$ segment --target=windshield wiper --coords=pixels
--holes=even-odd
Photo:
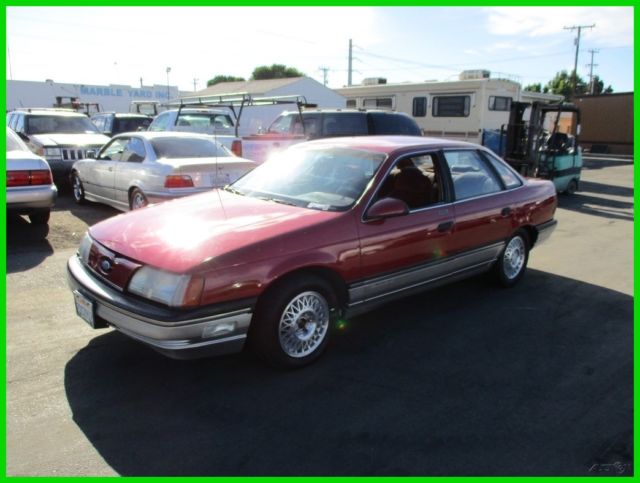
[[[292,202],[279,198],[262,196],[257,198],[266,201],[270,201],[281,204],[292,206],[298,206],[298,205]]]
[[[228,192],[242,196],[244,196],[244,193],[243,193],[237,189],[232,187],[233,186],[225,186],[223,189]]]

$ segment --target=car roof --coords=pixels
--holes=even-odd
[[[121,133],[113,137],[115,138],[125,136],[129,136],[134,135],[141,138],[149,140],[157,139],[162,138],[198,138],[202,139],[213,140],[214,136],[205,134],[188,132],[176,131],[135,131],[137,132]]]
[[[388,115],[406,115],[405,113],[396,111],[392,111],[383,109],[367,109],[345,108],[314,108],[310,109],[306,109],[302,111],[302,115],[308,114],[325,113],[352,113],[350,114],[357,113],[365,114],[370,113],[380,113]],[[294,110],[286,110],[281,114],[291,114],[298,115],[300,111]]]
[[[91,115],[91,118],[104,115],[113,115],[118,118],[150,118],[151,116],[143,114],[135,113],[117,113],[112,111],[110,112],[98,112]]]
[[[342,137],[325,138],[319,139],[305,143],[307,145],[349,148],[366,150],[380,152],[388,154],[401,150],[421,149],[460,148],[467,149],[471,148],[476,149],[482,149],[482,147],[476,144],[460,141],[456,141],[439,138],[435,138],[416,136],[377,136],[364,136]]]
[[[86,114],[68,110],[44,109],[31,109],[27,110],[19,110],[14,112],[20,112],[26,115],[47,116],[54,116],[77,117],[87,117]]]
[[[200,108],[182,108],[180,111],[182,113],[192,114],[197,113],[222,114],[229,114],[229,111],[224,109]],[[164,112],[178,112],[179,109],[173,109]]]

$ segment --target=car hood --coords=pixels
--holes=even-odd
[[[34,153],[20,150],[6,151],[6,170],[26,170],[45,169],[49,169],[48,163],[42,158]]]
[[[110,138],[102,134],[97,133],[75,134],[60,134],[52,133],[50,134],[46,134],[30,135],[30,140],[37,142],[43,146],[94,146],[99,145],[101,146],[110,140]]]
[[[293,236],[312,227],[330,222],[343,213],[337,212],[327,212],[291,206],[237,195],[221,190],[214,190],[209,192],[148,207],[111,218],[91,227],[90,234],[93,239],[115,252],[142,263],[172,272],[180,273],[196,271],[204,264],[220,267],[243,264],[260,259],[262,251],[258,249],[260,243],[276,240],[283,251],[288,244],[283,243],[283,237]]]

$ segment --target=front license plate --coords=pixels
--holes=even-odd
[[[93,328],[95,328],[94,307],[94,303],[78,291],[74,291],[75,303],[76,311],[78,315],[84,320]]]

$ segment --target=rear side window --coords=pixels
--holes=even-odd
[[[444,156],[451,172],[456,200],[462,200],[501,191],[501,187],[498,180],[493,172],[476,151],[472,150],[464,150],[460,151],[445,151]]]
[[[271,133],[280,134],[289,134],[292,129],[292,122],[294,116],[290,115],[281,115],[273,121],[269,128],[267,132]]]
[[[377,112],[379,113],[370,113],[368,114],[371,120],[372,128],[372,134],[377,135],[408,135],[419,136],[421,135],[421,131],[415,121],[408,117],[403,115]]]
[[[167,131],[170,120],[170,115],[172,115],[169,112],[158,115],[149,127],[149,131]]]
[[[325,137],[340,136],[368,135],[368,128],[366,118],[364,113],[355,112],[357,113],[338,113],[332,114],[328,113],[323,115],[323,132]]]

